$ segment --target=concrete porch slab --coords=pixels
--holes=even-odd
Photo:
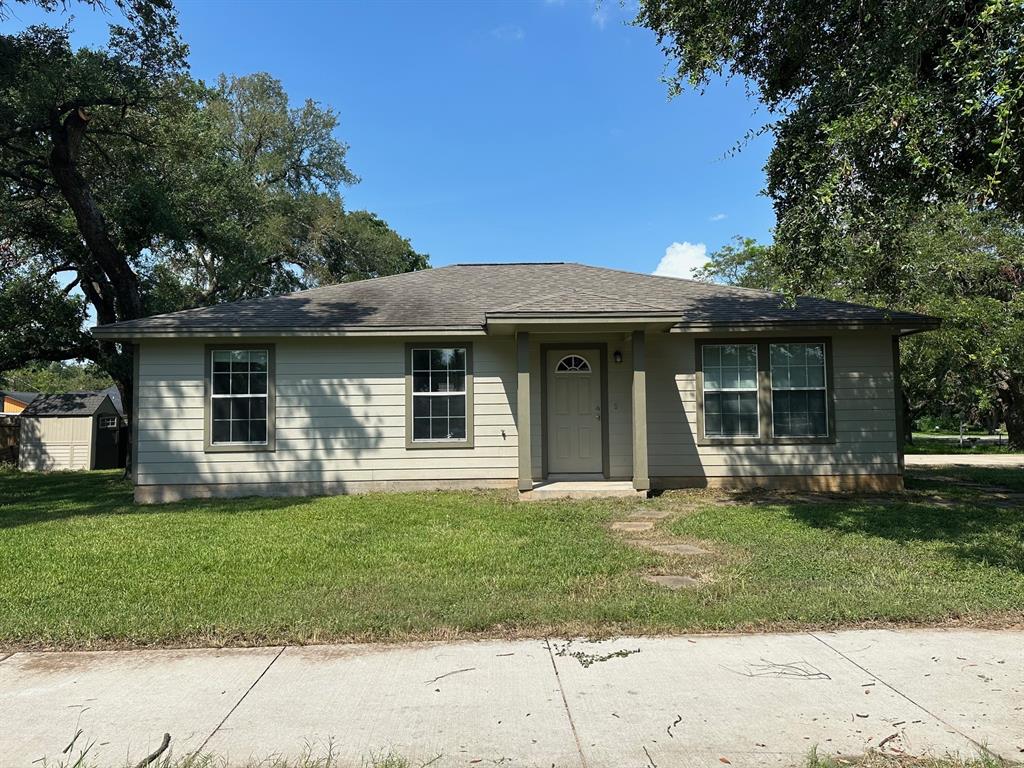
[[[647,498],[648,492],[634,489],[631,481],[589,480],[558,480],[535,483],[531,490],[522,492],[519,496],[521,500],[529,501],[559,499],[632,498]]]

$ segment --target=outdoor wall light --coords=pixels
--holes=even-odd
[[[616,364],[621,364],[623,360],[623,356],[621,351],[615,350],[613,353],[613,359]]]

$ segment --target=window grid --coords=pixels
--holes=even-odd
[[[588,361],[583,357],[576,355],[567,355],[560,360],[556,366],[556,372],[579,373],[591,373],[591,367]]]
[[[211,350],[211,445],[268,445],[267,414],[268,354],[266,350]]]
[[[708,344],[701,347],[703,380],[703,421],[705,437],[758,437],[760,433],[758,391],[758,350],[756,344]]]
[[[445,442],[462,443],[467,441],[467,349],[463,347],[443,348],[437,347],[411,348],[413,424],[413,442]]]
[[[772,399],[772,437],[829,437],[826,359],[824,342],[789,342],[770,345],[770,368]]]

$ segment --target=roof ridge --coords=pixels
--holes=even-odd
[[[718,283],[710,283],[690,278],[675,277],[650,273],[643,273],[611,267],[590,265],[579,262],[565,262],[568,264],[592,270],[599,270],[624,274],[636,277],[642,277],[694,284],[703,287],[709,287],[721,289],[732,290],[739,292],[748,292],[772,296],[779,295],[778,291],[772,291]]]

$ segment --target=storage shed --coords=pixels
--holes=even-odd
[[[79,392],[44,395],[36,399],[20,415],[21,424],[19,465],[22,470],[38,471],[106,469],[124,466],[126,453],[124,419],[108,391],[96,392]]]

